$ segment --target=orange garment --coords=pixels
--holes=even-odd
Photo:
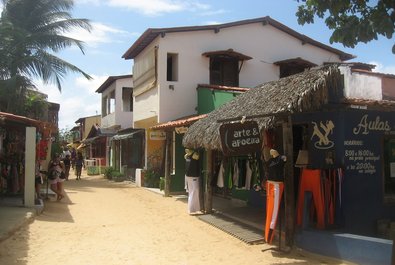
[[[325,229],[325,215],[324,198],[323,193],[321,187],[321,170],[303,169],[302,172],[300,181],[298,198],[297,219],[297,225],[302,225],[304,198],[305,192],[308,191],[312,192],[314,204],[317,216],[317,228],[321,229]]]
[[[265,235],[265,239],[268,244],[271,244],[274,236],[274,231],[276,226],[278,214],[281,202],[283,192],[284,188],[284,183],[280,182],[272,181],[268,180],[266,189],[267,191],[266,208],[266,212]]]

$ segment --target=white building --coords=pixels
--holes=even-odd
[[[197,114],[197,84],[206,84],[242,87],[251,87],[302,71],[312,66],[321,65],[326,62],[341,62],[353,58],[353,56],[316,41],[287,27],[269,17],[252,19],[216,25],[167,28],[149,28],[142,34],[124,54],[122,58],[134,60],[133,70],[134,96],[133,128],[142,128],[146,130],[146,157],[162,153],[163,141],[158,141],[157,135],[153,136],[149,128],[155,125],[191,115]]]

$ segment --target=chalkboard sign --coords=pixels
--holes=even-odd
[[[248,121],[243,123],[236,123],[222,124],[220,127],[220,133],[222,149],[225,156],[232,156],[245,155],[259,151],[261,147],[261,142],[260,137],[259,128],[256,122],[252,121]]]
[[[376,175],[381,164],[381,144],[380,140],[383,135],[392,135],[394,131],[391,114],[375,112],[361,112],[357,113],[353,113],[348,115],[347,119],[344,142],[344,156],[346,169],[348,172],[360,175]]]

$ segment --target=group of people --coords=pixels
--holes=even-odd
[[[81,152],[76,153],[75,149],[69,150],[65,148],[62,154],[56,153],[51,160],[48,165],[47,176],[48,184],[50,185],[50,189],[55,193],[57,197],[57,201],[64,199],[63,186],[63,182],[69,180],[70,169],[75,169],[76,180],[81,180],[82,169],[85,165],[83,156]],[[36,191],[38,198],[40,195],[40,189],[36,183]]]

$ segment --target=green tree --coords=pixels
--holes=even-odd
[[[328,28],[334,31],[329,39],[331,43],[336,42],[341,43],[347,47],[354,48],[357,43],[362,42],[366,43],[372,40],[377,40],[379,34],[389,39],[393,36],[395,28],[395,0],[378,0],[371,3],[367,0],[296,0],[303,3],[299,6],[296,15],[298,19],[298,23],[302,25],[306,23],[314,23],[315,15],[322,19],[325,17],[325,22]],[[395,54],[395,46],[394,44],[391,51]]]
[[[4,5],[0,20],[0,95],[7,95],[7,103],[3,110],[10,112],[22,112],[25,108],[26,94],[27,88],[34,87],[32,79],[39,78],[45,83],[51,83],[56,85],[61,92],[61,82],[68,72],[73,72],[81,74],[88,79],[92,79],[89,75],[74,65],[54,55],[67,47],[77,46],[84,54],[83,42],[73,38],[65,36],[66,33],[75,28],[81,28],[89,31],[92,27],[87,19],[77,19],[72,17],[70,13],[74,4],[74,0],[2,0]]]

